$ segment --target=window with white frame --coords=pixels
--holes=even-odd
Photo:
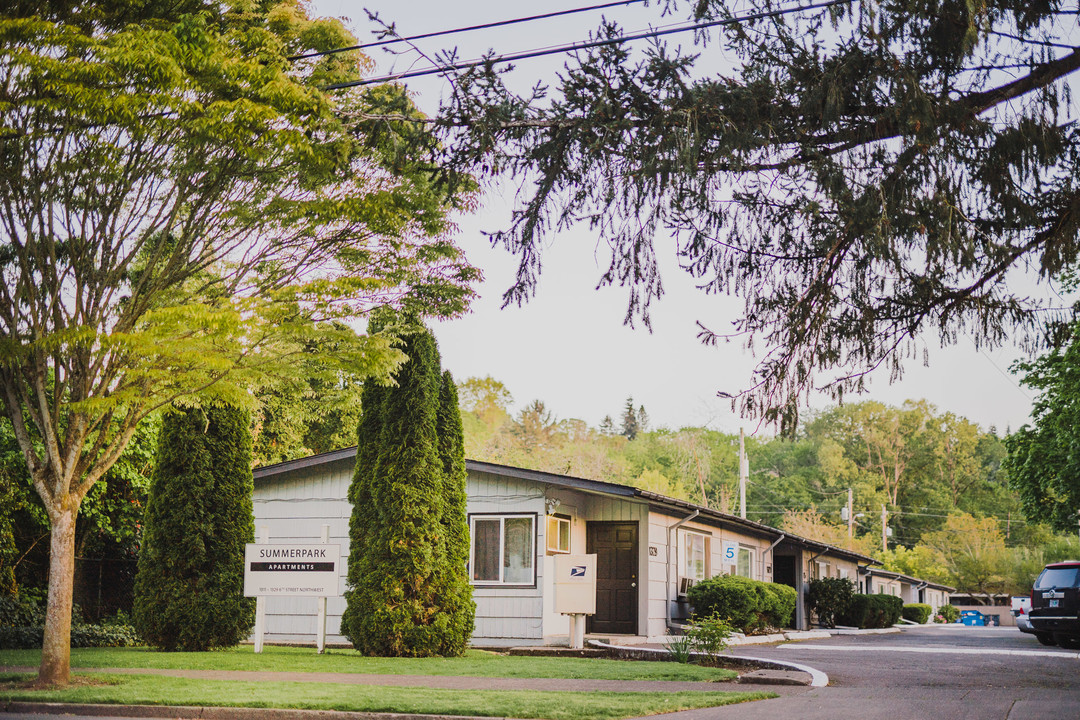
[[[753,570],[755,553],[753,548],[744,546],[740,546],[737,551],[736,569],[735,574],[747,578],[753,579]]]
[[[470,567],[473,585],[533,585],[535,581],[534,565],[535,547],[535,515],[474,515],[470,516],[471,536]]]
[[[546,537],[546,545],[548,553],[569,553],[571,550],[570,546],[571,526],[570,518],[564,516],[554,515],[547,516]]]
[[[708,575],[708,558],[710,550],[710,536],[700,533],[683,531],[680,547],[681,555],[680,570],[681,577],[688,578],[698,581],[704,580]]]

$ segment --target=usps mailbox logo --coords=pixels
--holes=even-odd
[[[586,577],[586,572],[587,566],[583,565],[577,566],[572,566],[570,570],[570,577]]]

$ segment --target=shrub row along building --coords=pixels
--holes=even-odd
[[[693,583],[718,574],[732,574],[789,585],[799,591],[794,623],[798,630],[810,626],[804,590],[811,579],[826,577],[851,578],[861,592],[895,594],[907,602],[925,602],[935,609],[948,602],[949,588],[872,567],[880,563],[868,556],[784,532],[769,526],[634,487],[468,460],[468,512],[471,540],[469,568],[477,607],[473,646],[566,644],[569,632],[569,617],[554,613],[553,586],[554,556],[566,553],[597,555],[596,613],[586,620],[587,633],[653,638],[665,635],[670,625],[685,620],[690,611],[684,595]],[[347,494],[355,459],[356,447],[255,469],[254,504],[256,527],[268,527],[270,542],[316,542],[324,525],[329,525],[330,542],[342,545],[340,589],[344,593],[350,507]],[[267,598],[266,642],[311,644],[316,634],[316,604],[313,598]],[[346,602],[338,596],[327,604],[327,643],[345,643],[338,624]]]

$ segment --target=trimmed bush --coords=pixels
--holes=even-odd
[[[837,617],[845,613],[855,592],[855,586],[851,581],[845,578],[824,578],[811,581],[809,585],[808,598],[809,609],[817,615],[818,621],[823,627],[835,627]]]
[[[932,611],[932,606],[922,603],[912,603],[903,605],[902,610],[902,618],[920,624],[924,624],[928,621]]]
[[[903,604],[902,600],[896,596],[881,594],[868,595],[864,594],[854,594],[847,610],[842,616],[838,617],[839,624],[855,626],[861,628],[883,628],[890,627],[900,620]]]
[[[797,596],[794,589],[782,584],[761,582],[738,576],[725,575],[707,579],[697,584],[688,591],[688,599],[698,616],[714,616],[727,622],[733,629],[743,632],[753,632],[772,627],[784,627],[790,623]]]
[[[766,582],[761,584],[766,592],[771,598],[764,612],[766,622],[770,627],[777,628],[791,627],[797,601],[797,591],[790,586],[779,583]]]
[[[949,623],[956,622],[960,617],[960,609],[950,604],[939,607],[937,614],[935,617],[935,622],[938,622],[937,618],[940,617],[942,623]]]
[[[199,651],[235,645],[249,636],[254,622],[255,599],[243,597],[244,545],[254,541],[252,454],[249,414],[234,407],[210,405],[204,407],[172,410],[164,417],[146,512],[145,528],[135,584],[133,618],[136,629],[148,643],[165,650]]]

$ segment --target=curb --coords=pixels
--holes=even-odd
[[[843,635],[875,635],[900,633],[903,629],[895,627],[867,629],[849,628],[834,628],[829,631],[830,634]]]
[[[808,683],[799,683],[813,687],[823,687],[829,684],[829,679],[826,674],[814,668],[794,662],[744,656],[721,655],[725,662],[736,665],[782,671],[789,671],[793,670],[808,674],[811,678]],[[592,640],[591,645],[604,648],[618,652],[620,657],[647,659],[656,659],[657,654],[670,655],[668,650],[656,648],[619,646]],[[705,656],[701,653],[693,653],[690,655]]]
[[[0,705],[0,712],[22,716],[30,714],[67,715],[76,713],[89,716],[154,718],[174,718],[180,720],[508,720],[504,718],[395,713],[355,712],[274,708],[259,708],[192,706],[122,705],[26,702],[12,701]]]

